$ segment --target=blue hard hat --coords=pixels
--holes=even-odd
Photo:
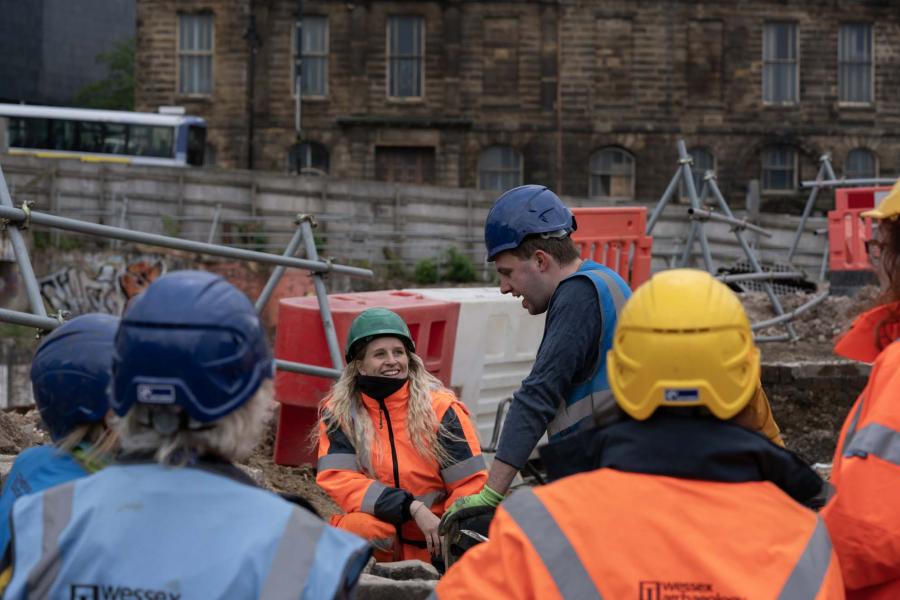
[[[157,279],[132,304],[123,316],[116,340],[112,366],[113,376],[112,408],[122,417],[137,403],[181,406],[193,420],[205,423],[216,420],[239,408],[254,395],[264,380],[274,375],[274,364],[262,326],[252,304],[242,292],[218,275],[200,271],[178,271]]]
[[[565,237],[577,228],[573,214],[551,190],[544,186],[536,185],[523,185],[507,191],[497,199],[488,214],[485,224],[485,243],[489,260],[493,260],[499,253],[518,247],[526,236],[537,234],[555,234],[548,237]]]
[[[63,438],[79,425],[101,421],[109,409],[108,390],[114,341],[119,322],[117,317],[104,314],[84,314],[61,325],[44,338],[34,354],[30,374],[35,400],[42,419],[54,441]]]

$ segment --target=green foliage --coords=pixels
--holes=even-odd
[[[414,277],[417,284],[424,285],[433,284],[439,281],[438,269],[436,263],[430,259],[424,259],[416,264],[414,272]]]
[[[181,231],[181,225],[179,221],[167,215],[161,215],[163,233],[167,236],[172,237],[178,237]]]
[[[247,222],[236,225],[237,235],[235,240],[237,244],[241,245],[248,249],[261,252],[265,252],[268,239],[264,232],[264,228],[262,224],[258,222]]]
[[[77,92],[73,100],[75,106],[89,108],[119,110],[134,110],[134,39],[130,38],[116,43],[112,50],[100,54],[96,57],[96,61],[106,65],[108,70],[107,78],[85,86]]]
[[[477,277],[476,270],[471,260],[455,248],[451,247],[447,252],[446,261],[444,268],[443,279],[447,281],[461,283],[469,283],[475,281]]]
[[[32,233],[34,248],[36,250],[41,250],[49,248],[51,244],[50,232],[44,231],[37,231],[33,230]]]
[[[390,260],[385,265],[386,274],[388,278],[393,279],[406,280],[409,275],[403,262],[399,260]]]
[[[0,323],[0,338],[4,339],[15,338],[34,338],[37,332],[37,330],[33,328],[10,323]]]

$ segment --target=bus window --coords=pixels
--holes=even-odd
[[[26,134],[26,124],[23,118],[12,117],[8,119],[8,142],[10,147],[25,147],[24,143]]]
[[[98,122],[80,121],[77,124],[78,137],[77,135],[77,145],[76,150],[84,152],[103,153],[103,124]]]
[[[173,134],[174,128],[170,127],[151,127],[151,148],[148,156],[167,158],[174,158],[174,136]]]
[[[9,143],[10,147],[30,148],[42,149],[47,148],[49,123],[47,119],[31,118],[9,118]]]
[[[49,146],[51,149],[72,151],[76,149],[76,122],[69,120],[53,120],[51,124],[51,133]]]
[[[194,126],[190,126],[188,130],[187,159],[188,164],[194,166],[203,166],[204,162],[204,157],[206,130],[204,127]]]
[[[172,141],[172,128],[168,127],[137,125],[130,125],[128,135],[127,154],[135,156],[143,156],[169,158],[173,158]]]
[[[126,150],[126,137],[127,125],[123,124],[106,123],[104,126],[104,135],[103,152],[113,154],[125,154]]]

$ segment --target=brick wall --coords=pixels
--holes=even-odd
[[[675,141],[683,136],[691,147],[703,146],[715,154],[721,187],[734,200],[742,198],[748,179],[760,178],[760,152],[769,144],[789,144],[798,151],[799,180],[814,178],[821,153],[831,151],[838,174],[850,149],[863,146],[876,153],[883,176],[900,170],[900,101],[900,9],[885,1],[750,0],[743,2],[590,1],[584,0],[484,2],[436,1],[347,2],[303,0],[303,14],[327,16],[329,29],[328,97],[302,102],[303,137],[328,148],[331,174],[344,178],[374,178],[377,146],[422,146],[434,148],[437,185],[476,187],[478,154],[488,145],[508,144],[523,154],[524,181],[561,185],[563,194],[588,195],[590,156],[601,147],[618,146],[631,153],[636,163],[636,199],[646,201],[659,197],[676,167]],[[174,102],[209,120],[211,141],[221,166],[248,166],[249,50],[243,36],[252,13],[261,44],[256,56],[253,92],[253,163],[256,168],[286,170],[288,149],[296,140],[292,83],[292,41],[298,3],[288,0],[138,0],[138,104],[143,110]],[[215,16],[214,94],[207,98],[183,98],[175,95],[177,13],[210,10]],[[420,15],[426,22],[424,98],[400,101],[386,97],[386,28],[389,15]],[[876,72],[876,101],[863,108],[838,104],[837,61],[838,27],[843,22],[873,23]],[[786,107],[765,106],[762,101],[762,36],[765,22],[790,21],[797,24],[800,56],[799,105]],[[797,211],[803,193],[766,196],[764,206]],[[558,80],[562,129],[558,133],[556,108]],[[557,140],[562,139],[562,165],[556,166]]]

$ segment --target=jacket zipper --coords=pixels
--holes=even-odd
[[[395,487],[400,488],[399,477],[399,467],[395,444],[395,441],[390,414],[386,407],[384,400],[380,400],[379,403],[382,413],[387,423],[391,453],[393,470],[394,482]]]
[[[388,411],[384,400],[379,400],[380,409],[387,423],[393,470],[394,482],[394,487],[400,488],[399,477],[399,467],[395,444],[395,440],[389,411]],[[400,557],[401,546],[404,542],[401,529],[401,525],[395,525],[397,545],[394,552],[394,559],[399,561]]]

